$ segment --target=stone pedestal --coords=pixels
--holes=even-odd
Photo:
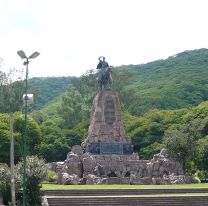
[[[88,135],[86,143],[86,151],[92,154],[133,154],[133,147],[131,143],[131,139],[126,136],[125,132],[121,118],[121,109],[119,100],[118,95],[115,91],[108,90],[98,92],[94,99],[92,111],[91,116],[91,121],[90,126],[88,131]]]
[[[191,183],[191,178],[184,176],[182,166],[178,161],[174,160],[163,154],[163,150],[158,154],[154,155],[153,160],[140,160],[138,154],[126,155],[117,155],[113,154],[109,155],[95,154],[86,153],[78,155],[71,152],[67,155],[67,159],[62,167],[62,169],[58,169],[58,175],[59,183],[66,184],[178,184]],[[75,156],[79,158],[71,158]],[[74,167],[78,165],[81,167]]]

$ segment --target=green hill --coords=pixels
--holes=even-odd
[[[208,100],[208,49],[198,49],[200,50],[186,51],[170,57],[164,60],[160,60],[140,65],[134,65],[120,66],[113,69],[114,77],[114,89],[118,91],[122,104],[126,110],[130,112],[131,114],[140,116],[152,109],[179,109],[197,105],[201,102]],[[31,88],[39,89],[38,100],[37,98],[36,108],[42,107],[46,104],[50,111],[50,105],[47,104],[56,97],[64,93],[69,85],[71,77],[49,77],[47,78],[34,78],[30,80]],[[125,75],[126,73],[130,74],[126,82]],[[120,87],[123,81],[123,88]],[[53,101],[53,105],[58,103]],[[78,77],[76,81],[80,81]],[[59,97],[57,101],[61,101]],[[91,87],[90,92],[93,91]],[[121,77],[123,74],[123,79]]]
[[[34,93],[35,97],[35,107],[33,108],[38,109],[43,107],[46,105],[55,98],[61,95],[69,88],[70,84],[71,77],[37,77],[29,79],[28,84],[29,84],[30,92]]]
[[[123,66],[119,68],[123,71],[130,71],[134,74],[132,80],[128,86],[129,88],[133,89],[136,94],[139,98],[139,102],[134,109],[133,113],[138,115],[143,114],[151,109],[155,108],[162,109],[174,109],[183,108],[199,104],[199,103],[208,99],[208,49],[199,49],[201,50],[186,51],[170,57],[164,60],[160,60],[145,64],[141,65],[135,65]]]

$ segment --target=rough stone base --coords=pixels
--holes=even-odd
[[[88,153],[81,153],[81,146],[77,146],[67,155],[67,159],[63,162],[58,162],[55,167],[53,162],[52,166],[58,174],[58,183],[61,184],[143,184],[176,184],[191,183],[191,178],[184,176],[182,167],[181,163],[173,159],[169,158],[166,150],[164,149],[158,154],[154,155],[153,160],[140,160],[137,153],[130,155],[95,155]]]

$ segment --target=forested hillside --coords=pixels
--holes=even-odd
[[[113,77],[114,79],[113,88],[118,91],[124,109],[130,112],[131,114],[139,116],[144,114],[151,109],[177,109],[197,105],[201,102],[208,100],[208,49],[199,49],[201,50],[186,51],[170,57],[164,60],[160,60],[145,64],[139,65],[132,65],[116,67],[113,70]],[[31,88],[37,89],[39,90],[36,107],[37,108],[41,107],[53,99],[56,95],[58,96],[65,91],[68,86],[69,86],[70,78],[64,78],[54,77],[52,78],[34,78],[30,80]],[[94,81],[94,86],[91,85],[96,93],[96,81]]]
[[[34,93],[35,97],[35,108],[41,108],[46,105],[50,101],[64,93],[69,87],[70,83],[70,77],[44,77],[46,78],[41,77],[41,78],[36,77],[34,78],[29,79],[28,83],[30,90],[31,93]]]
[[[131,66],[124,66],[120,68],[124,71],[130,71],[134,73],[132,80],[128,86],[129,88],[133,89],[136,94],[139,98],[138,103],[134,109],[132,109],[133,114],[137,114],[138,115],[143,114],[153,108],[164,109],[174,109],[183,108],[199,104],[199,103],[208,99],[208,49],[199,49],[201,50],[188,51],[180,53],[176,55],[172,56],[165,60],[160,60],[149,63],[148,64]]]

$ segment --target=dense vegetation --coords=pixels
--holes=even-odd
[[[162,148],[165,147],[169,149],[172,156],[183,161],[184,167],[188,173],[194,173],[200,169],[200,174],[203,178],[207,175],[208,155],[208,103],[205,101],[208,100],[208,49],[200,49],[202,50],[189,51],[178,54],[165,60],[161,60],[142,65],[133,65],[117,67],[113,68],[113,89],[118,91],[123,111],[123,118],[127,134],[131,137],[134,145],[134,151],[139,152],[141,159],[149,159]],[[93,98],[97,90],[96,79],[96,75],[94,71],[88,71],[87,73],[78,78],[74,77],[63,79],[54,77],[52,81],[48,78],[35,78],[30,80],[31,91],[39,90],[38,104],[30,115],[29,121],[28,154],[36,154],[44,158],[48,161],[57,161],[65,159],[67,153],[74,144],[80,144],[87,135],[87,131],[89,124],[89,118]],[[0,157],[0,162],[8,162],[9,138],[9,114],[1,114],[0,117]],[[23,124],[23,118],[21,113],[15,113],[15,121],[14,128],[16,151],[15,158],[16,162],[21,156]],[[9,110],[1,110],[0,112],[8,112]],[[41,111],[36,109],[41,107]],[[59,87],[56,91],[55,87]],[[63,84],[59,85],[61,81]]]
[[[27,156],[27,163],[26,168],[27,172],[26,185],[26,194],[27,202],[26,200],[27,205],[41,205],[41,193],[40,189],[41,187],[41,182],[46,179],[48,170],[45,160],[41,159],[36,156]],[[0,187],[3,198],[3,204],[8,205],[12,205],[11,202],[11,173],[10,169],[7,164],[4,164],[0,163]],[[21,189],[22,181],[22,168],[23,166],[21,161],[16,164],[14,169],[14,173],[16,200],[16,205],[23,205],[23,197]]]
[[[140,98],[138,102],[134,109],[131,110],[132,114],[141,115],[153,108],[164,109],[173,109],[184,108],[195,105],[198,105],[199,103],[208,99],[208,77],[208,49],[202,49],[200,50],[188,51],[180,53],[177,55],[172,56],[165,60],[160,60],[143,65],[127,66],[122,67],[121,69],[130,71],[134,73],[132,80],[132,82],[127,86],[134,90],[136,94]]]
[[[1,71],[1,65],[3,60],[0,59],[0,112],[7,112],[20,111],[22,108],[22,97],[25,92],[24,91],[24,81],[22,81],[22,72],[15,69],[10,70],[8,73],[5,73]],[[13,82],[12,81],[14,76],[17,81]]]
[[[67,90],[70,84],[70,77],[45,77],[37,78],[37,77],[29,79],[28,84],[30,88],[30,92],[35,94],[35,107],[33,108],[41,108],[47,104],[49,102],[63,93]]]
[[[204,101],[208,100],[208,58],[208,49],[199,49],[201,50],[186,51],[170,57],[164,60],[160,60],[145,64],[139,65],[132,65],[116,67],[113,69],[114,89],[118,91],[124,109],[131,113],[131,114],[139,116],[144,114],[148,111],[155,108],[158,109],[173,109],[186,108],[190,106],[195,106]],[[79,91],[85,91],[84,86],[78,88],[78,85],[76,85]],[[95,83],[94,88],[91,84],[92,88],[90,92],[94,89],[96,91],[95,84],[96,86],[96,81],[90,83]],[[47,102],[47,96],[42,98],[40,93],[40,98]],[[41,91],[44,88],[39,87]],[[60,98],[55,102],[60,101]],[[84,78],[80,79],[84,81]],[[40,80],[44,82],[44,79]],[[130,93],[132,95],[126,95]],[[68,86],[68,82],[66,87]]]

